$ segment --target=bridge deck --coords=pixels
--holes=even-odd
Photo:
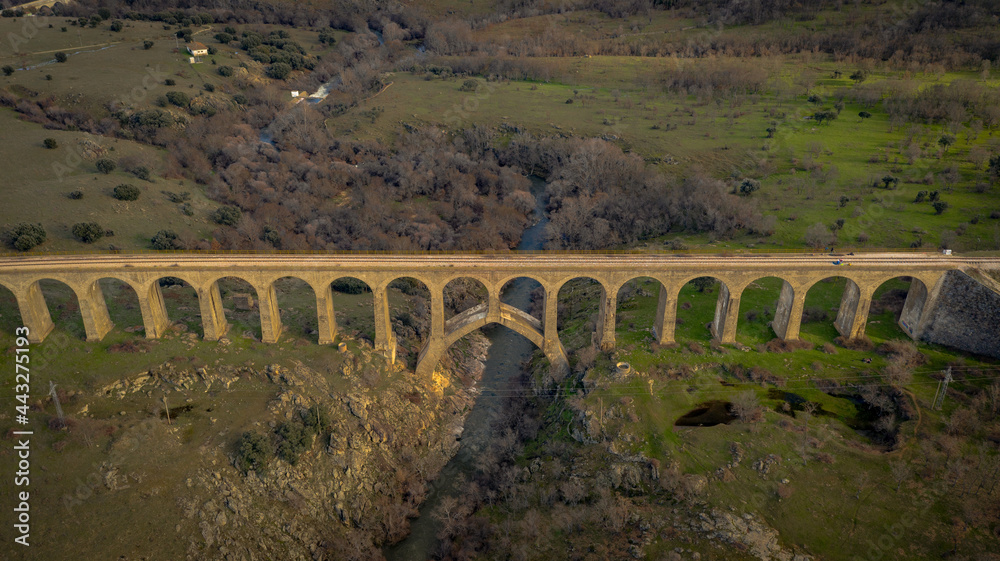
[[[1000,269],[1000,257],[968,257],[937,254],[888,253],[851,255],[835,254],[767,254],[711,255],[552,253],[521,254],[513,252],[509,254],[428,254],[424,255],[362,254],[189,254],[33,255],[14,257],[0,257],[0,272],[55,270],[107,270],[119,267],[132,270],[195,269],[273,269],[306,268],[313,270],[361,269],[370,271],[407,269],[422,270],[439,270],[453,268],[503,270],[547,270],[576,269],[582,266],[605,272],[619,271],[623,268],[665,270],[673,269],[756,270],[772,267],[777,273],[792,268],[820,268],[857,267],[869,269],[901,269],[946,270],[967,268]],[[841,266],[832,263],[839,259],[845,261]]]

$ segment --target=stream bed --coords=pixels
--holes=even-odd
[[[491,343],[481,381],[481,392],[466,420],[461,438],[461,445],[455,456],[447,463],[430,486],[430,492],[420,508],[420,515],[411,521],[411,533],[407,538],[386,549],[384,553],[388,561],[413,561],[429,559],[437,542],[436,535],[441,524],[432,515],[443,498],[458,492],[455,482],[461,480],[460,475],[474,474],[477,456],[486,448],[492,438],[492,421],[504,405],[502,394],[512,379],[516,379],[520,372],[522,363],[533,355],[535,347],[529,340],[509,329],[495,325],[483,330]],[[541,179],[532,177],[532,192],[536,200],[534,215],[535,224],[525,230],[517,250],[541,250],[545,240],[545,227],[548,221],[545,216],[545,184]],[[502,301],[523,310],[529,309],[531,292],[538,284],[527,279],[516,279],[510,283],[502,296]]]

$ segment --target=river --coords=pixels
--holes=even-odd
[[[411,535],[384,551],[387,561],[423,561],[429,559],[437,542],[436,536],[441,524],[431,515],[443,498],[456,493],[455,482],[463,474],[470,477],[475,471],[475,460],[493,438],[492,421],[504,405],[504,401],[497,392],[506,388],[510,380],[519,376],[521,364],[533,354],[535,346],[524,337],[502,326],[493,326],[485,333],[491,342],[481,382],[481,392],[465,422],[461,445],[455,456],[447,463],[430,487],[429,493],[421,507],[419,516],[411,521]],[[531,193],[535,196],[534,225],[525,230],[517,250],[542,250],[545,240],[545,227],[548,221],[545,215],[545,183],[533,176]],[[502,296],[502,301],[524,310],[528,309],[531,291],[539,285],[534,281],[522,278],[511,282]]]

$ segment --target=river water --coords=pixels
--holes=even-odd
[[[437,542],[436,536],[441,524],[431,515],[443,498],[458,492],[455,483],[461,473],[471,476],[475,470],[476,459],[493,437],[492,421],[504,405],[501,394],[511,380],[519,375],[521,364],[533,354],[535,346],[524,337],[502,326],[493,326],[485,333],[491,344],[480,384],[481,392],[465,422],[461,445],[455,456],[447,463],[431,486],[429,493],[421,507],[419,516],[411,521],[411,535],[384,552],[388,561],[424,561],[429,559]],[[526,230],[517,249],[522,250],[543,249],[546,223],[544,181],[532,177],[532,192],[536,200],[534,215],[535,224]],[[530,302],[530,293],[538,286],[536,282],[521,278],[509,283],[501,301],[526,311]]]

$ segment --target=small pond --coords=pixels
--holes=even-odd
[[[675,426],[696,426],[700,427],[713,426],[720,424],[727,424],[737,419],[731,412],[731,402],[720,400],[714,400],[700,404],[694,409],[686,413],[675,422]]]

